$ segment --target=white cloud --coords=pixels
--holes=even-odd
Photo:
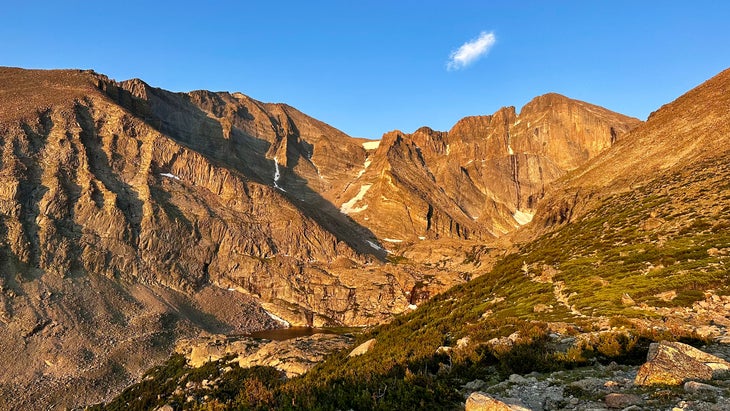
[[[456,50],[451,53],[447,66],[448,71],[463,69],[487,53],[493,46],[496,42],[496,37],[493,32],[481,32],[478,38],[465,43]]]

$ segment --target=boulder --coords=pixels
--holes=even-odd
[[[604,399],[605,404],[608,408],[612,408],[623,409],[630,406],[634,405],[638,405],[643,402],[642,398],[636,395],[631,394],[617,393],[609,393]]]
[[[457,344],[456,347],[460,349],[465,348],[469,345],[470,341],[470,338],[468,337],[464,337],[457,340]]]
[[[485,393],[481,392],[473,392],[467,399],[465,406],[465,411],[530,411],[526,407],[517,400],[505,400],[504,402],[492,397]]]
[[[435,352],[437,354],[447,354],[452,351],[453,348],[449,346],[439,346]]]
[[[636,304],[632,297],[627,293],[624,293],[621,298],[621,301],[622,305],[627,306],[633,306]]]
[[[690,393],[713,392],[718,392],[723,390],[718,387],[711,385],[698,382],[694,381],[689,381],[684,384],[683,388],[686,392]]]
[[[508,379],[510,381],[509,382],[517,384],[522,384],[527,382],[527,379],[517,374],[511,374]]]
[[[679,385],[688,380],[709,380],[730,370],[730,363],[720,358],[704,352],[683,343],[661,341],[663,342],[651,344],[647,357],[647,361],[639,370],[635,379],[635,385]]]
[[[375,345],[376,341],[375,339],[371,339],[363,343],[351,351],[351,353],[347,356],[352,357],[353,357],[362,355],[366,353]]]
[[[569,384],[568,383],[568,387],[582,391],[590,393],[596,392],[604,386],[604,380],[598,378],[592,377],[588,377],[583,379],[575,381]]]
[[[541,313],[550,312],[553,310],[552,306],[547,305],[542,303],[538,304],[533,307],[533,312],[537,313]]]

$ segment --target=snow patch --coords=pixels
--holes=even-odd
[[[400,239],[398,239],[382,238],[384,239],[382,240],[387,242],[394,243],[400,243],[404,241]]]
[[[409,304],[408,308],[412,310],[416,310],[417,309],[417,305],[413,304]]]
[[[360,170],[356,178],[360,178],[371,164],[371,160],[369,159],[368,158],[365,162],[362,170]]]
[[[511,146],[511,135],[508,131],[507,136],[507,144],[508,152],[510,156],[514,155],[514,152]]]
[[[274,187],[282,191],[283,192],[287,192],[283,188],[278,185],[278,182],[281,176],[279,166],[278,159],[274,158],[275,169],[274,176]]]
[[[362,143],[363,148],[366,150],[374,150],[378,148],[380,143],[380,140],[373,140],[375,141],[370,141]]]
[[[279,323],[286,328],[290,327],[291,326],[289,322],[285,320],[266,310],[264,310],[270,317]]]
[[[518,224],[523,225],[527,224],[532,221],[532,220],[534,216],[534,212],[525,212],[518,210],[517,209],[513,215],[513,217]]]
[[[360,190],[356,196],[352,198],[348,201],[342,204],[340,210],[343,214],[358,213],[364,211],[368,206],[367,204],[361,207],[355,207],[356,203],[363,199],[365,195],[372,185],[373,184],[365,184],[360,187]]]
[[[160,173],[160,177],[161,176],[177,180],[182,180],[179,177],[173,174],[169,173]]]
[[[513,125],[514,126],[516,126],[521,123],[521,120],[517,120]]]
[[[419,236],[419,238],[418,236],[419,240],[424,240],[427,238],[424,236]]]

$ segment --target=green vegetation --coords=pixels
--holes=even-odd
[[[730,214],[721,210],[723,190],[707,190],[703,188],[720,186],[730,177],[729,166],[725,165],[714,172],[707,171],[700,166],[695,170],[672,176],[667,180],[660,179],[633,192],[605,199],[600,207],[589,213],[578,223],[568,225],[556,233],[546,236],[531,244],[524,250],[525,260],[531,270],[541,270],[547,265],[559,271],[554,280],[565,282],[565,294],[575,294],[571,301],[577,309],[591,315],[619,315],[638,316],[651,314],[633,312],[621,302],[624,293],[628,293],[637,304],[676,306],[687,306],[704,297],[703,291],[709,289],[722,290],[728,285],[730,257],[727,253],[713,252],[730,246]],[[656,298],[657,294],[672,290],[677,292],[677,297],[670,301],[662,302]]]
[[[517,332],[519,336],[513,345],[503,343],[489,344],[471,338],[468,344],[446,352],[438,349],[442,344],[455,342],[448,332],[444,335],[428,326],[420,328],[400,317],[397,323],[378,328],[360,336],[360,342],[371,337],[377,338],[377,343],[367,354],[350,358],[345,351],[337,353],[302,377],[284,381],[280,372],[268,367],[242,369],[225,358],[196,369],[188,367],[181,355],[174,355],[164,364],[148,372],[140,383],[127,389],[110,404],[94,406],[91,410],[152,409],[167,403],[178,409],[202,410],[247,409],[321,409],[388,410],[425,408],[434,409],[451,409],[463,399],[459,390],[465,383],[477,379],[495,383],[514,373],[548,372],[613,361],[625,364],[639,364],[644,360],[650,342],[675,337],[670,333],[638,330],[591,334],[565,351],[550,335],[545,323],[520,321],[486,322],[481,338]],[[684,342],[699,344],[707,341],[685,337]]]
[[[186,365],[185,357],[176,353],[162,365],[154,368],[146,373],[141,382],[130,387],[108,404],[90,407],[89,410],[143,410],[152,409],[168,403],[177,409],[268,409],[274,405],[274,392],[283,382],[282,372],[269,367],[240,368],[237,363],[228,364],[230,357],[206,364],[198,368],[192,368]],[[205,405],[197,399],[206,398]],[[196,399],[188,401],[188,396]],[[185,387],[184,391],[177,387]]]

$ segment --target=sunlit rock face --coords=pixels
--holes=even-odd
[[[461,119],[449,132],[440,132],[424,127],[411,134],[394,131],[384,135],[377,148],[368,151],[368,157],[364,165],[339,199],[343,211],[381,237],[405,242],[423,238],[490,239],[504,235],[531,221],[538,202],[545,194],[550,183],[612,146],[629,130],[638,125],[639,121],[590,104],[570,99],[557,94],[548,94],[533,99],[517,114],[514,107],[506,107],[489,116],[477,116]]]

